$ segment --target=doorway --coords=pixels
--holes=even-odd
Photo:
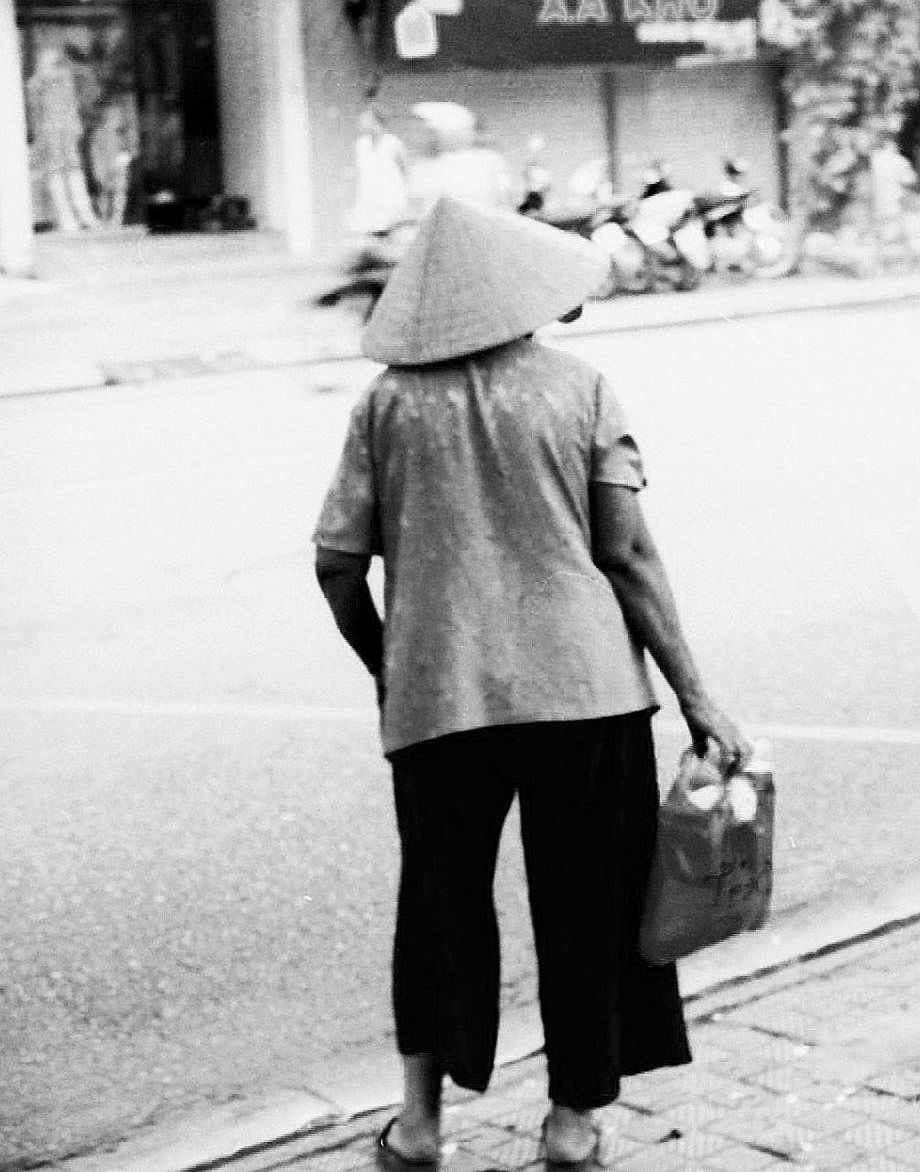
[[[212,0],[18,0],[17,13],[28,125],[33,217],[37,229],[115,228],[148,221],[152,207],[167,194],[180,212],[195,202],[206,203],[221,190],[220,136]]]

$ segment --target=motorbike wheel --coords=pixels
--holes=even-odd
[[[592,295],[592,300],[607,300],[617,295],[621,290],[621,283],[617,269],[615,265],[611,263],[606,276],[599,287]]]
[[[791,223],[778,223],[772,230],[752,231],[750,258],[751,274],[757,278],[773,279],[789,275],[797,271],[800,260],[800,246],[794,229]]]
[[[667,267],[650,250],[646,250],[642,265],[629,281],[625,288],[626,292],[643,294],[650,293],[656,293],[673,289],[673,281]]]
[[[692,291],[699,287],[702,279],[702,272],[696,265],[687,260],[681,260],[674,285],[676,291]]]

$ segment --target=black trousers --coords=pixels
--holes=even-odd
[[[521,830],[539,974],[539,991],[551,1100],[580,1111],[602,1106],[618,1098],[620,1076],[691,1061],[674,965],[649,967],[637,954],[638,929],[657,825],[658,795],[650,712],[600,719],[491,727],[422,742],[391,755],[402,864],[393,959],[393,997],[398,1048],[402,1054],[435,1053],[454,1082],[471,1090],[485,1091],[493,1069],[498,1028],[500,979],[499,936],[492,891],[500,834],[515,794],[520,802]]]

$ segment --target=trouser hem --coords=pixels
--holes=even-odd
[[[463,1073],[452,1071],[448,1066],[446,1073],[453,1083],[459,1088],[471,1091],[479,1094],[483,1094],[487,1091],[491,1081],[491,1074],[485,1078],[470,1076]]]
[[[566,1107],[573,1111],[584,1112],[595,1110],[609,1105],[617,1101],[620,1095],[620,1084],[618,1079],[616,1085],[592,1095],[572,1095],[550,1088],[548,1097],[553,1104]]]
[[[443,1059],[436,1050],[430,1047],[406,1048],[398,1047],[398,1051],[401,1058],[407,1058],[425,1054],[436,1054],[443,1072],[457,1087],[482,1094],[488,1089],[494,1068],[484,1075],[471,1074]]]

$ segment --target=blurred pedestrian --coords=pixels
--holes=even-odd
[[[517,209],[523,214],[537,215],[544,210],[552,183],[552,176],[544,161],[545,139],[540,135],[533,135],[527,141],[527,157],[522,177],[522,197]]]
[[[917,176],[910,162],[899,150],[894,138],[887,138],[871,152],[869,173],[873,224],[881,246],[906,243],[907,227],[905,197],[917,187]]]
[[[449,196],[486,209],[511,210],[515,203],[514,181],[506,160],[500,151],[488,140],[476,115],[464,106],[449,102],[421,102],[413,106],[413,112],[430,131],[431,150],[418,159],[412,169],[411,184],[416,214],[421,216],[427,213],[441,196]]]
[[[402,861],[393,962],[393,993],[397,1041],[404,1063],[405,1105],[378,1138],[378,1155],[389,1167],[438,1159],[442,1076],[468,1089],[486,1090],[494,1062],[499,1010],[499,941],[491,888],[502,825],[517,794],[537,956],[550,1102],[544,1133],[547,1159],[561,1164],[586,1160],[599,1141],[593,1110],[617,1099],[621,1076],[690,1061],[675,967],[649,967],[638,955],[638,929],[656,830],[658,798],[651,720],[657,706],[644,659],[649,652],[674,690],[698,751],[713,740],[727,761],[738,762],[749,750],[735,726],[711,703],[684,640],[667,580],[637,500],[646,476],[620,405],[604,378],[578,359],[535,342],[535,329],[573,315],[606,273],[606,260],[587,243],[526,218],[483,211],[443,198],[424,222],[379,303],[364,335],[364,353],[386,365],[353,410],[339,465],[315,529],[317,575],[337,624],[376,681],[384,752],[391,764]],[[385,618],[379,617],[365,579],[373,555],[385,561]]]
[[[350,229],[357,234],[386,234],[399,224],[408,220],[410,216],[406,177],[407,165],[405,148],[400,138],[390,130],[386,120],[373,105],[369,105],[360,116],[355,146],[356,190],[350,220]]]

